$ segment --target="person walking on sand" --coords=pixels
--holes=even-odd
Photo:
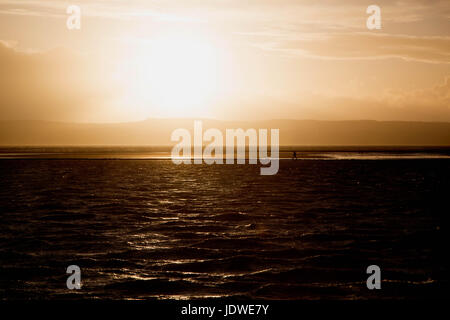
[[[293,151],[293,158],[291,159],[296,160],[297,160],[297,156],[296,151]]]

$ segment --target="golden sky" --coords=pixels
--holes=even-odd
[[[117,0],[113,1],[85,0],[62,1],[52,0],[0,0],[0,120],[29,119],[86,122],[107,122],[132,121],[158,117],[178,117],[252,120],[267,119],[311,119],[328,120],[349,119],[450,121],[450,2],[446,0],[369,0],[154,0]],[[381,7],[382,30],[367,30],[367,7],[374,4]],[[80,30],[68,30],[66,9],[69,4],[79,5],[82,12]]]

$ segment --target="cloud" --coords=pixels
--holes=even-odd
[[[125,20],[135,19],[140,17],[145,18],[151,18],[162,21],[189,21],[189,19],[162,11],[159,6],[152,3],[137,1],[112,1],[78,0],[73,3],[69,3],[61,1],[49,0],[34,1],[0,0],[0,15],[15,15],[52,18],[67,18],[66,8],[72,4],[81,6],[82,11],[82,15],[86,17],[94,17]]]
[[[447,114],[450,112],[450,76],[447,76],[443,81],[430,88],[420,89],[408,91],[391,90],[387,90],[383,97],[386,102],[393,106],[398,106],[402,107],[411,106],[421,107],[434,110],[438,109],[445,110]]]
[[[376,96],[358,96],[350,95],[344,92],[340,95],[334,94],[303,92],[298,92],[298,100],[289,102],[264,96],[248,98],[241,98],[233,101],[227,100],[221,104],[221,118],[258,120],[271,119],[305,119],[328,120],[351,120],[412,121],[441,121],[450,122],[450,74],[436,84],[427,88],[412,90],[389,90]]]
[[[256,45],[263,49],[271,51],[278,52],[293,56],[300,56],[312,58],[329,59],[375,59],[398,58],[410,61],[415,61],[431,63],[450,63],[450,37],[440,36],[424,37],[404,35],[395,35],[375,33],[329,33],[325,34],[320,34],[302,35],[302,38],[295,38],[281,37],[277,40],[255,42]]]
[[[117,0],[113,1],[93,0],[77,0],[74,4],[80,5],[85,15],[123,19],[127,19],[139,16],[149,16],[158,18],[187,19],[182,15],[200,15],[204,18],[232,19],[236,21],[243,18],[247,21],[282,22],[289,24],[313,23],[325,25],[324,27],[340,25],[365,26],[360,22],[366,19],[365,9],[368,5],[376,4],[382,7],[383,19],[400,23],[407,23],[420,21],[429,16],[446,18],[450,13],[447,0],[411,0],[407,1],[385,0],[370,1],[356,0],[345,0],[341,1],[331,0],[276,0],[210,0],[206,1],[196,0],[164,0],[158,1],[136,0]],[[65,8],[70,4],[59,0],[0,0],[0,14],[40,16],[56,17],[65,15]]]

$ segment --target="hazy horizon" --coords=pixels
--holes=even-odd
[[[264,129],[275,128],[280,130],[280,146],[304,145],[389,145],[446,146],[450,145],[450,122],[429,122],[354,120],[344,121],[300,120],[224,121],[220,120],[203,119],[203,132],[209,128],[216,128],[224,134],[227,129]],[[194,119],[147,119],[143,121],[120,123],[79,123],[36,121],[2,121],[0,128],[0,146],[49,145],[77,145],[156,146],[168,146],[176,144],[170,139],[173,131],[179,128],[185,128],[193,134]]]
[[[402,123],[433,123],[437,124],[442,123],[450,123],[450,121],[445,121],[407,120],[387,120],[365,119],[364,118],[358,119],[343,119],[337,120],[306,118],[295,118],[291,119],[285,118],[277,118],[254,120],[242,120],[233,118],[231,119],[226,119],[202,117],[160,117],[150,117],[146,119],[122,121],[118,120],[116,121],[81,121],[59,120],[29,119],[0,120],[0,121],[5,123],[10,122],[37,122],[60,123],[65,124],[96,125],[123,124],[141,123],[148,121],[193,121],[197,120],[204,121],[212,121],[234,123],[263,122],[286,121],[300,121],[323,122],[369,122]]]

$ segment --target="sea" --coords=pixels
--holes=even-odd
[[[260,176],[260,165],[173,164],[168,147],[0,147],[0,300],[139,300],[221,298],[283,300],[309,300],[430,299],[449,298],[449,245],[450,148],[434,147],[291,147],[281,148],[278,174],[270,176]],[[72,265],[80,266],[82,289],[69,291],[66,284],[68,277],[67,268]],[[381,289],[369,290],[367,267],[377,265],[381,271]],[[291,157],[294,150],[298,159]]]

